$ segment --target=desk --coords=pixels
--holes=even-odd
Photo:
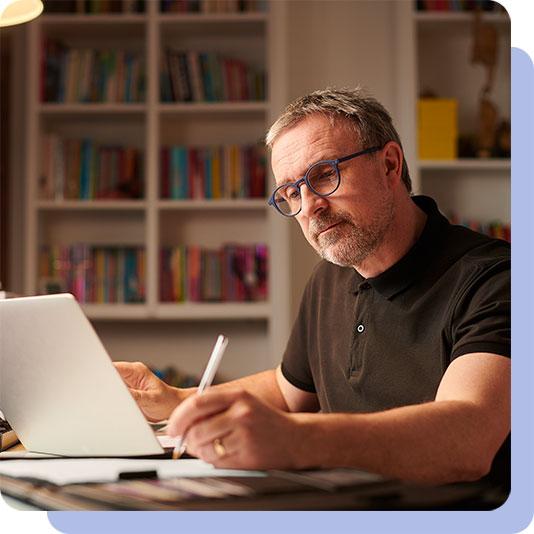
[[[378,510],[489,510],[498,507],[507,497],[483,482],[432,487],[424,487],[393,480],[388,480],[351,469],[339,469],[323,471],[278,471],[258,472],[253,476],[244,476],[243,472],[235,471],[235,475],[213,469],[209,475],[205,473],[195,477],[139,478],[98,483],[75,483],[55,484],[36,479],[8,476],[4,473],[0,478],[0,492],[16,500],[46,510],[151,510],[155,511],[188,510]],[[13,460],[12,462],[29,462],[48,463],[56,460]],[[176,465],[189,460],[160,460],[160,462],[172,462]]]
[[[501,505],[508,495],[485,482],[455,484],[435,487],[421,486],[384,478],[352,469],[250,472],[218,470],[198,460],[149,460],[107,459],[102,462],[123,468],[125,464],[135,470],[144,469],[146,465],[157,466],[160,478],[137,478],[118,481],[116,472],[104,483],[80,483],[76,477],[64,479],[49,477],[55,484],[28,477],[27,472],[34,476],[48,477],[46,468],[40,471],[38,465],[44,462],[50,466],[48,473],[58,471],[61,465],[74,469],[87,460],[73,459],[37,459],[33,460],[12,460],[29,466],[24,479],[0,474],[0,490],[12,506],[20,509],[63,510],[208,510],[218,511],[229,510],[491,510]],[[5,452],[25,452],[24,447],[19,443]],[[179,470],[184,476],[173,476],[177,471],[168,471],[169,467]],[[3,459],[7,460],[5,453],[0,453],[0,470]],[[192,464],[197,474],[186,468]],[[204,464],[196,468],[195,461]],[[32,462],[39,462],[33,470]]]

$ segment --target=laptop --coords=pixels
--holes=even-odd
[[[164,451],[151,427],[130,394],[96,333],[72,294],[51,295],[0,300],[0,408],[24,446],[28,451],[58,455],[95,457],[116,456],[120,457],[162,455]]]

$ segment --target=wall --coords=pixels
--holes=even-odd
[[[395,81],[394,55],[390,52],[393,48],[394,3],[387,1],[295,0],[290,2],[288,7],[289,49],[289,68],[288,93],[291,100],[310,91],[330,86],[343,87],[353,87],[360,85],[368,90],[394,114]],[[293,254],[292,269],[292,317],[297,313],[301,295],[307,280],[319,258],[302,235],[296,221],[292,221],[291,248]]]

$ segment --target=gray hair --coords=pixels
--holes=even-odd
[[[309,116],[315,114],[322,114],[330,120],[333,126],[336,118],[345,118],[353,130],[359,136],[363,148],[374,146],[383,146],[389,141],[395,141],[402,149],[402,145],[389,113],[377,100],[366,94],[359,86],[355,90],[330,88],[315,91],[301,97],[289,104],[280,116],[270,128],[266,135],[265,141],[267,146],[272,149],[273,143],[282,132],[294,126]],[[408,192],[412,193],[412,185],[407,164],[404,157],[403,160],[401,178]]]

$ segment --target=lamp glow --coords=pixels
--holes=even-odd
[[[43,10],[43,4],[41,0],[0,0],[0,27],[10,26],[27,22],[39,16]]]

